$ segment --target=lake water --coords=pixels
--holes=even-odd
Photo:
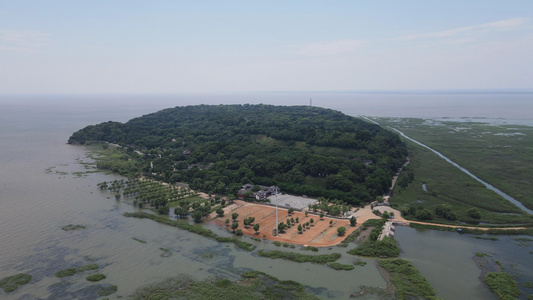
[[[110,194],[96,189],[96,183],[118,177],[99,173],[87,173],[82,161],[89,162],[87,148],[65,144],[71,133],[85,126],[110,120],[123,122],[135,117],[172,106],[202,104],[258,103],[293,105],[308,105],[311,97],[314,105],[336,109],[352,115],[451,118],[473,117],[504,118],[509,122],[530,122],[533,118],[532,94],[466,94],[398,94],[302,93],[280,94],[263,94],[152,96],[0,96],[0,264],[0,278],[23,272],[33,275],[31,283],[9,294],[0,291],[0,299],[91,299],[103,284],[117,284],[118,290],[111,298],[130,295],[139,287],[185,272],[197,279],[220,277],[237,279],[242,271],[250,268],[262,271],[282,279],[292,279],[310,287],[322,298],[346,299],[362,285],[384,286],[385,282],[370,259],[363,259],[369,263],[352,271],[335,271],[323,266],[267,259],[195,235],[146,220],[124,218],[122,212],[134,210],[131,206],[116,202]],[[439,297],[446,299],[491,299],[492,295],[479,280],[480,271],[472,261],[475,251],[491,252],[509,267],[505,269],[517,276],[521,282],[532,281],[532,245],[517,246],[511,236],[495,241],[476,240],[466,235],[398,228],[397,238],[402,248],[402,256],[412,261],[436,289]],[[53,276],[58,270],[96,262],[107,278],[99,283],[89,283],[82,274],[60,279]],[[321,249],[321,253],[342,252],[341,263],[351,263],[355,258],[345,254],[346,248]],[[60,229],[67,224],[83,224],[87,229],[67,232]],[[279,249],[270,244],[256,242],[261,249]],[[171,249],[172,257],[163,257],[161,248]],[[225,235],[224,230],[212,227],[219,235]],[[132,238],[144,240],[144,245]]]

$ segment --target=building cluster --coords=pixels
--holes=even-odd
[[[266,200],[269,196],[274,195],[277,191],[279,194],[279,188],[276,186],[267,186],[248,184],[246,184],[238,191],[237,196],[238,198],[244,200],[246,196],[255,198],[258,201],[262,201]]]

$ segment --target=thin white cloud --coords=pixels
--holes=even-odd
[[[509,30],[515,28],[528,22],[528,18],[514,18],[512,19],[501,20],[493,22],[470,26],[451,29],[442,31],[425,33],[408,35],[401,36],[393,39],[393,40],[404,41],[409,41],[421,39],[442,38],[472,35],[478,33],[484,33],[496,31]]]
[[[330,41],[326,42],[311,43],[292,46],[290,47],[295,48],[294,53],[299,55],[308,56],[335,56],[351,52],[361,47],[364,43],[363,41],[355,40],[351,40],[347,39],[347,40]]]
[[[20,30],[0,29],[0,50],[8,51],[31,52],[36,52],[40,48],[44,47],[48,42],[48,34],[39,31],[27,30]]]

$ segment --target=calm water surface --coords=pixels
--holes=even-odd
[[[384,286],[385,282],[376,269],[373,260],[367,259],[367,265],[348,272],[335,271],[323,266],[268,259],[182,231],[145,220],[124,218],[122,212],[135,210],[130,206],[116,202],[109,193],[98,191],[96,183],[118,177],[98,173],[83,173],[88,170],[79,162],[89,162],[87,148],[65,144],[71,133],[85,126],[110,120],[123,122],[135,117],[161,109],[180,105],[233,103],[308,104],[309,98],[313,97],[313,104],[338,109],[346,113],[382,116],[411,116],[420,117],[424,110],[427,117],[462,117],[467,115],[450,114],[462,102],[448,94],[432,98],[433,103],[424,103],[421,95],[380,96],[376,95],[358,96],[343,94],[319,94],[243,95],[230,96],[130,97],[119,96],[95,97],[65,96],[0,97],[0,258],[0,278],[23,272],[33,275],[31,283],[9,294],[0,291],[0,299],[90,299],[103,284],[116,284],[120,290],[110,298],[130,295],[137,288],[184,272],[198,279],[221,277],[237,279],[242,271],[250,268],[262,271],[282,279],[296,280],[308,286],[321,297],[345,299],[362,285]],[[411,260],[428,279],[442,299],[459,299],[458,295],[468,295],[468,299],[490,299],[491,295],[478,279],[480,272],[471,259],[475,252],[484,249],[498,254],[524,282],[529,280],[526,274],[533,274],[531,246],[517,246],[510,251],[504,244],[516,245],[511,238],[496,242],[476,240],[467,236],[432,231],[420,232],[406,228],[399,228],[397,236],[402,248],[402,256]],[[88,283],[85,279],[86,273],[58,280],[54,275],[58,270],[96,262],[107,278],[99,283]],[[529,120],[523,109],[507,108],[507,115],[473,114],[469,116],[502,117]],[[81,224],[87,227],[83,230],[65,232],[60,228],[69,224]],[[527,95],[510,95],[511,100],[528,106]],[[476,98],[474,102],[497,103],[493,110],[500,109],[501,100]],[[339,262],[350,264],[355,258],[344,253]],[[161,248],[171,249],[172,256],[163,258]],[[260,249],[278,248],[266,243],[258,243]],[[335,248],[322,253],[336,252],[345,253],[345,248]],[[221,229],[211,228],[221,235],[226,233]],[[145,240],[146,244],[138,243],[133,238]]]

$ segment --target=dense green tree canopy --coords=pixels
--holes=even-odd
[[[405,159],[407,154],[405,145],[396,134],[385,130],[374,124],[328,109],[304,106],[240,105],[199,105],[165,109],[158,112],[133,119],[125,123],[109,122],[89,126],[74,133],[68,141],[73,144],[84,144],[88,142],[103,141],[120,145],[129,158],[122,161],[120,167],[107,166],[108,169],[124,169],[124,163],[128,162],[128,172],[136,165],[144,175],[171,182],[183,181],[190,184],[192,188],[223,194],[236,194],[243,182],[266,185],[277,185],[286,192],[344,200],[353,204],[369,201],[389,188],[392,176]]]

